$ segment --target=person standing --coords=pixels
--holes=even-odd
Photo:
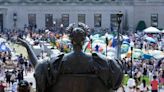
[[[148,92],[148,89],[149,91],[147,84],[146,86],[146,81],[147,80],[143,79],[141,84],[140,87],[140,91],[143,92]]]
[[[5,92],[5,87],[6,87],[3,83],[3,81],[0,81],[0,92]]]
[[[135,79],[131,77],[133,76],[131,74],[130,77],[127,82],[128,92],[134,92],[134,89],[136,85]]]
[[[30,90],[30,92],[35,92],[33,87],[33,83],[31,81],[29,84]]]
[[[22,79],[23,81],[23,78],[21,70],[18,70],[18,76],[17,74],[18,81],[19,83]]]
[[[15,82],[16,77],[13,71],[10,78],[10,80],[13,86],[14,80]]]
[[[6,83],[8,83],[10,87],[10,85],[11,79],[10,81],[11,75],[9,71],[7,71],[6,74]]]
[[[24,61],[25,59],[24,64],[25,75],[27,76],[28,67],[28,63],[26,58],[24,56]]]
[[[152,92],[158,92],[158,81],[156,80],[157,76],[153,76],[153,80],[151,82]]]

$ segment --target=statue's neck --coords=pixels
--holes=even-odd
[[[74,44],[73,48],[74,52],[81,52],[82,50],[82,46],[75,46]]]

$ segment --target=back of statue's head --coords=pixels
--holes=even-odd
[[[74,24],[70,24],[68,28],[67,29],[69,32],[69,36],[71,40],[73,45],[83,45],[84,42],[87,35],[87,31],[89,30],[88,25],[87,27],[84,23],[80,23],[79,22],[78,27],[74,27]]]
[[[70,38],[72,42],[72,44],[77,45],[82,45],[85,39],[86,35],[83,29],[81,28],[74,28],[72,32],[70,34]]]

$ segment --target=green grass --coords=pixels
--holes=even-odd
[[[28,56],[26,48],[20,45],[11,43],[9,46],[12,48],[15,48],[15,50],[17,54],[18,55],[23,54],[23,57],[24,55],[27,59],[28,57]]]
[[[122,85],[127,85],[127,80],[128,82],[129,76],[126,74],[125,73],[122,83],[124,84]],[[148,76],[144,76],[142,77],[141,78],[141,82],[139,84],[141,83],[144,78],[146,80],[146,84],[149,85],[150,85],[149,77]]]

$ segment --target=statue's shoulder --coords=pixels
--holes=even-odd
[[[108,61],[106,57],[101,54],[95,52],[91,54],[93,55],[92,56],[93,60],[94,60],[98,61],[96,60],[101,61],[107,62]]]
[[[51,66],[55,64],[59,64],[57,63],[61,62],[62,58],[63,58],[64,54],[59,54],[58,56],[54,57],[49,60],[40,61],[36,66],[35,70],[36,68],[36,72],[37,71],[41,70],[46,69]]]
[[[57,55],[57,56],[50,59],[49,63],[55,63],[61,61],[65,55],[65,54],[62,53],[62,54]]]

